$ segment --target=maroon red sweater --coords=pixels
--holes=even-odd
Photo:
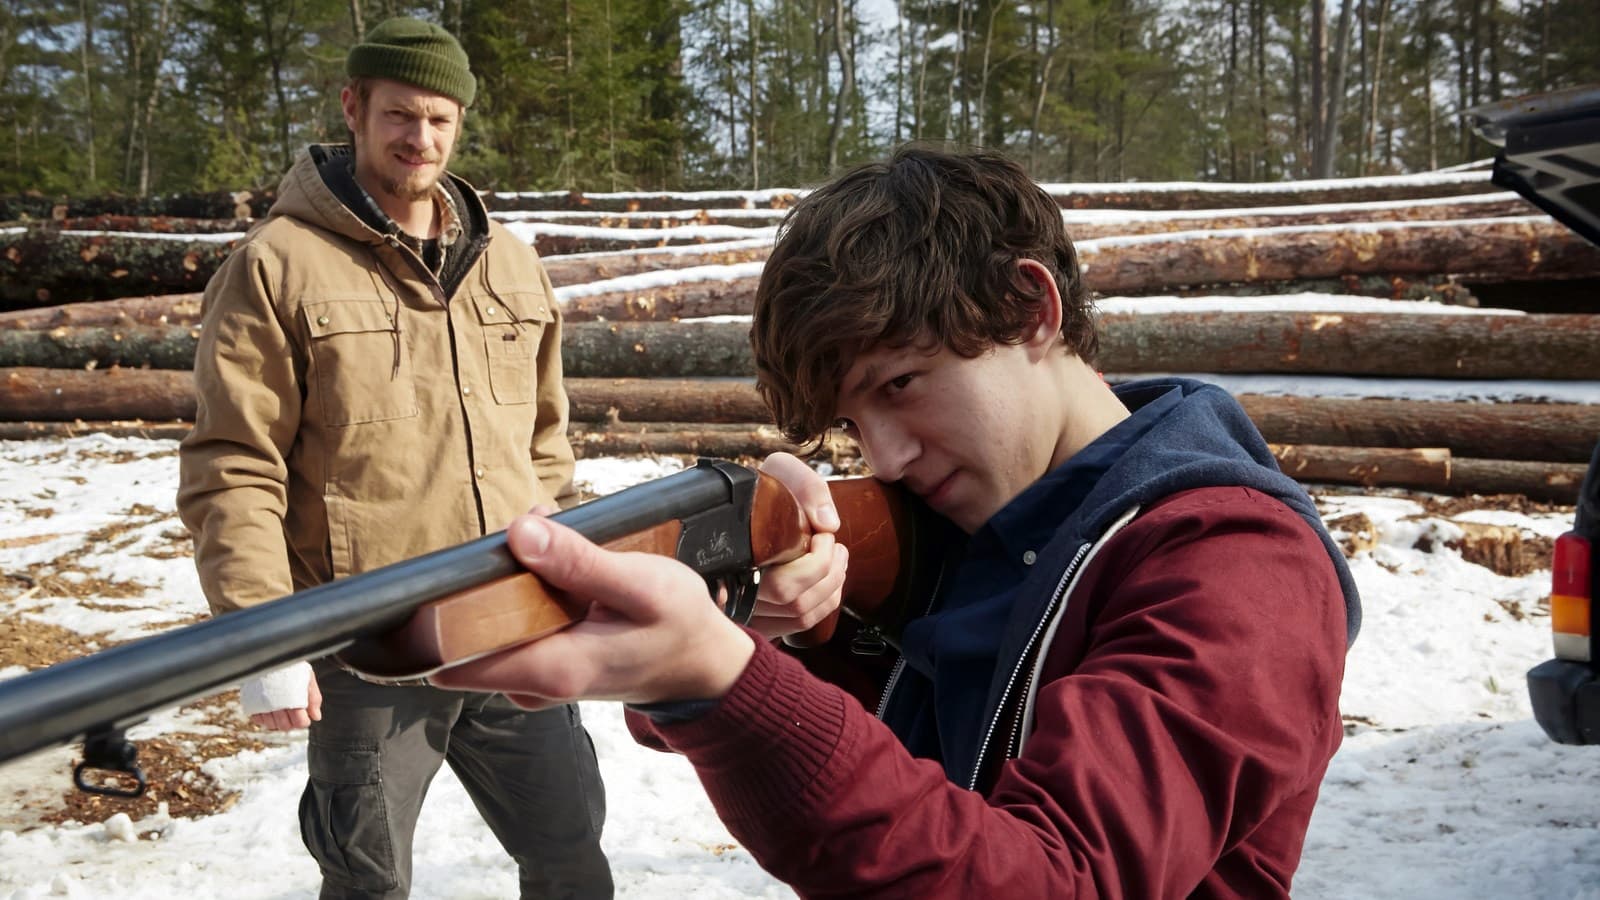
[[[812,676],[796,661],[764,641],[731,692],[709,712],[690,721],[658,724],[630,712],[630,725],[642,742],[682,752],[692,762],[722,820],[764,868],[805,896],[1008,897],[1287,897],[1322,776],[1343,735],[1337,704],[1344,663],[1346,626],[1341,588],[1319,537],[1298,515],[1270,497],[1239,487],[1184,491],[1146,510],[1100,548],[1073,589],[1042,669],[1021,756],[1005,761],[986,794],[951,784],[937,762],[912,758],[891,732],[849,694]]]

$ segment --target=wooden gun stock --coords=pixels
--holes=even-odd
[[[557,591],[551,591],[531,572],[502,577],[420,606],[404,625],[382,634],[357,641],[336,655],[342,664],[375,681],[409,680],[552,634],[584,618],[588,608]],[[842,597],[845,610],[866,623],[896,629],[903,619],[905,585],[909,583],[910,541],[913,531],[912,514],[901,491],[871,478],[847,478],[828,482],[842,524],[836,538],[849,550],[849,567]],[[782,483],[765,474],[758,474],[750,516],[750,546],[756,568],[787,562],[804,555],[812,535],[803,510]],[[678,557],[683,545],[684,521],[672,519],[603,543],[610,550],[643,552]],[[828,641],[837,625],[837,612],[809,631],[785,639],[794,646],[814,646]]]

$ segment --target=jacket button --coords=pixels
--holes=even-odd
[[[325,326],[329,323],[329,319],[326,315],[320,316],[316,320],[318,325]]]
[[[470,396],[472,392],[470,386],[464,386],[462,389],[463,396]]]
[[[492,306],[486,307],[485,314],[487,316],[494,316],[496,313],[496,307]]]
[[[1031,566],[1036,562],[1037,556],[1036,552],[1032,550],[1027,550],[1022,555],[1022,560],[1025,565]]]
[[[485,476],[485,470],[481,467],[477,467],[474,472],[476,478],[482,480]]]

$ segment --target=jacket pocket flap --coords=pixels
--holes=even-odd
[[[380,331],[393,331],[395,327],[389,306],[380,300],[338,300],[303,304],[302,311],[309,333],[313,339],[335,334]]]
[[[554,320],[553,301],[541,290],[501,291],[498,296],[488,294],[474,295],[473,299],[480,323],[485,325],[498,324],[503,325],[513,321],[547,323]]]

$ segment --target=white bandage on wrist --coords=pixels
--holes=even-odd
[[[272,672],[265,673],[242,684],[240,688],[241,705],[246,716],[286,709],[299,709],[307,707],[312,668],[308,662],[302,661]]]

